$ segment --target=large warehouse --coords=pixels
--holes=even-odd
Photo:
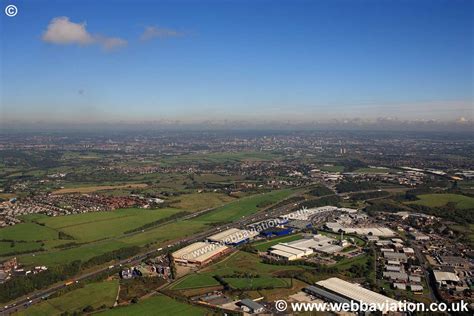
[[[382,312],[386,312],[389,305],[393,305],[398,304],[398,301],[388,297],[364,288],[360,285],[348,282],[338,278],[333,277],[335,278],[331,278],[317,282],[316,285],[328,291],[336,294],[344,298],[358,302],[361,302],[367,304],[377,304],[377,306],[383,306],[387,307],[385,310],[381,310]]]
[[[230,250],[227,246],[219,244],[213,244],[205,242],[197,242],[192,244],[178,250],[172,254],[174,261],[177,262],[186,264],[191,263],[191,264],[204,265],[208,263],[214,259],[224,254]]]
[[[296,260],[300,258],[311,254],[315,251],[330,254],[335,253],[340,251],[344,248],[336,243],[339,242],[332,238],[322,235],[318,234],[313,236],[312,238],[307,238],[286,243],[280,243],[271,247],[269,253],[273,256],[291,261]]]
[[[325,224],[327,228],[331,230],[336,233],[341,231],[347,234],[353,234],[369,236],[369,235],[373,236],[382,237],[391,237],[396,235],[391,229],[384,227],[380,226],[368,227],[351,227],[345,226],[338,222],[329,222]]]
[[[216,234],[209,237],[208,238],[209,241],[229,245],[238,245],[246,242],[258,235],[257,231],[247,230],[243,230],[235,228],[229,229]]]
[[[269,253],[275,257],[283,259],[290,261],[296,260],[313,253],[313,250],[309,248],[303,248],[296,246],[290,245],[287,243],[281,243],[271,247],[271,249]]]

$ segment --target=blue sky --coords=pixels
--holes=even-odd
[[[371,1],[133,1],[18,1],[1,1],[2,8],[11,3],[17,5],[19,13],[14,17],[1,16],[1,115],[3,120],[100,121],[133,121],[175,119],[195,121],[208,119],[261,120],[323,120],[337,118],[356,118],[397,117],[401,119],[432,119],[449,120],[461,117],[473,119],[473,2],[469,0],[395,1],[375,0]],[[67,33],[61,27],[82,28],[83,33]]]

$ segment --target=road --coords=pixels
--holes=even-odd
[[[277,207],[271,206],[251,215],[244,217],[237,221],[229,224],[218,226],[203,232],[196,234],[191,237],[183,238],[179,240],[170,242],[160,245],[161,248],[147,251],[129,258],[124,259],[117,262],[112,266],[115,267],[122,265],[136,265],[150,256],[156,256],[167,252],[167,248],[173,247],[202,240],[209,236],[218,232],[224,229],[242,227],[251,223],[263,220],[269,217],[280,215],[288,211],[288,209],[297,206],[300,202],[297,203],[287,204]],[[41,290],[31,293],[28,297],[19,299],[10,303],[8,308],[3,310],[0,315],[8,315],[26,308],[42,301],[42,297],[47,297],[67,287],[64,282],[50,287],[44,290]],[[79,282],[96,276],[107,271],[111,267],[104,267],[85,273],[73,278],[74,282]],[[212,210],[211,208],[185,216],[179,220],[187,220],[198,216],[204,213]],[[288,200],[291,196],[282,201]]]
[[[211,235],[225,229],[242,227],[255,222],[284,214],[290,209],[297,206],[304,201],[296,202],[282,205],[278,207],[270,206],[254,214],[244,217],[239,220],[229,224],[225,224],[194,235],[192,237],[188,237],[162,244],[160,248],[147,251],[129,258],[124,259],[115,263],[114,267],[126,264],[131,265],[137,264],[144,260],[151,255],[156,256],[167,252],[167,248],[174,247],[202,240]],[[47,297],[68,286],[62,283],[50,287],[44,290],[41,290],[31,293],[28,297],[19,299],[10,303],[8,307],[1,312],[0,315],[9,315],[12,313],[26,308],[41,301],[43,297]],[[103,267],[77,276],[73,280],[79,282],[96,276],[109,270],[109,267]],[[216,208],[211,209],[207,209],[187,215],[178,220],[189,220],[210,211]],[[378,190],[363,190],[365,191],[341,193],[337,195],[342,197],[354,193],[363,193],[372,192]],[[286,201],[291,198],[300,195],[300,193],[289,196],[278,203]],[[334,195],[330,194],[314,198],[318,199]],[[132,234],[142,233],[142,231],[129,233]],[[158,226],[169,224],[168,221]]]
[[[420,247],[415,242],[412,246],[415,252],[415,254],[423,270],[427,286],[429,287],[430,293],[430,299],[434,302],[438,302],[438,299],[435,294],[436,290],[433,285],[430,281],[430,274],[428,268],[429,268],[429,264],[426,259],[426,258],[422,253]]]

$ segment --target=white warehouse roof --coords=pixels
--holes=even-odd
[[[433,271],[434,275],[435,278],[437,282],[447,281],[454,282],[459,282],[460,280],[458,276],[454,273],[450,272],[438,271]]]
[[[362,302],[368,304],[377,304],[377,306],[383,306],[383,304],[397,304],[397,301],[388,297],[369,290],[364,288],[360,285],[348,282],[338,278],[329,278],[329,279],[317,282],[316,284],[326,289],[358,302]]]
[[[253,238],[255,236],[259,234],[255,231],[245,230],[238,229],[236,228],[232,228],[216,234],[209,237],[207,238],[211,241],[216,242],[220,242],[228,244],[234,243],[238,243],[244,240]]]

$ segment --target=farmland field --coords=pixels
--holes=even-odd
[[[109,240],[90,244],[88,244],[73,248],[60,250],[56,250],[49,252],[42,252],[34,255],[30,254],[26,254],[17,256],[19,261],[27,266],[40,265],[45,265],[49,266],[67,263],[77,260],[86,261],[94,257],[110,251],[116,250],[128,246],[128,245],[122,242],[114,240]]]
[[[322,171],[331,172],[342,172],[344,170],[344,166],[336,165],[332,166],[321,166],[318,168]]]
[[[31,307],[17,314],[20,315],[39,315],[60,315],[66,312],[72,313],[76,311],[82,311],[83,308],[89,305],[95,308],[97,308],[103,305],[110,307],[114,304],[118,288],[118,280],[113,280],[87,284],[82,288],[73,290],[61,296],[49,299]]]
[[[288,189],[284,190],[279,190],[253,196],[245,197],[225,205],[211,212],[198,217],[199,220],[211,222],[230,222],[238,219],[244,216],[250,215],[254,213],[263,206],[268,206],[268,204],[273,204],[290,196],[294,191]]]
[[[392,171],[394,171],[388,168],[371,168],[367,167],[369,168],[360,168],[355,170],[354,172],[357,173],[377,174],[378,173],[388,173]]]
[[[41,249],[41,242],[14,242],[16,243],[8,242],[0,242],[0,256],[2,256],[11,253],[18,253],[30,251],[36,251]]]
[[[211,276],[207,274],[201,275],[198,273],[190,275],[189,275],[178,281],[171,287],[172,290],[189,289],[195,288],[206,287],[219,286],[220,284],[216,279]]]
[[[174,315],[186,315],[192,316],[205,315],[209,312],[206,309],[183,303],[180,302],[163,295],[157,295],[139,302],[139,303],[130,305],[125,307],[118,307],[111,309],[99,314],[100,315],[161,315],[165,316]]]
[[[218,222],[238,219],[244,214],[251,214],[259,210],[260,203],[275,203],[289,196],[294,190],[280,190],[253,196],[247,197],[225,205],[195,218],[168,223],[161,226],[131,235],[118,236],[117,234],[130,226],[122,226],[122,221],[126,224],[129,213],[152,214],[166,211],[166,209],[150,210],[141,210],[131,209],[111,212],[91,213],[82,214],[75,219],[76,215],[53,218],[40,217],[36,220],[46,225],[50,225],[68,233],[83,241],[91,241],[96,238],[111,238],[78,246],[74,248],[44,252],[39,253],[34,256],[30,254],[18,255],[19,259],[22,263],[27,265],[44,264],[49,265],[62,264],[78,260],[86,261],[98,255],[125,247],[134,246],[142,246],[153,243],[158,247],[162,243],[191,235],[206,230],[209,224]],[[117,220],[119,224],[115,225],[109,224]],[[84,229],[72,229],[76,226]],[[169,210],[174,213],[179,210]],[[103,231],[97,228],[103,226]],[[49,228],[37,225],[40,227]]]
[[[153,210],[130,208],[132,209],[123,209],[107,212],[95,212],[65,216],[39,219],[38,222],[45,224],[47,226],[58,229],[71,236],[76,240],[80,242],[86,242],[118,236],[129,230],[140,227],[144,225],[170,216],[179,212],[179,210],[173,209],[159,209]]]
[[[236,199],[225,194],[219,193],[215,193],[207,192],[205,193],[193,193],[179,196],[171,200],[172,202],[175,201],[172,206],[180,209],[192,211],[196,211],[220,206],[224,204],[235,200]]]
[[[9,240],[28,241],[47,240],[58,239],[58,232],[51,228],[42,226],[35,223],[21,223],[14,226],[9,227],[0,229],[0,240]]]
[[[416,196],[421,200],[409,202],[407,204],[417,204],[426,206],[431,207],[440,207],[444,206],[449,203],[455,203],[457,209],[465,209],[474,208],[474,198],[462,195],[456,194],[451,194],[445,193],[447,194],[424,194]]]

